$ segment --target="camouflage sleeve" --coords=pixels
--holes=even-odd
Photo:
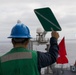
[[[56,62],[56,61],[58,54],[59,46],[58,48],[57,39],[53,37],[50,39],[50,45],[49,52],[37,52],[38,54],[38,65],[39,69],[50,65]]]

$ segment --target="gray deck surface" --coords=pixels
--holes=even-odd
[[[63,73],[58,69],[57,70],[55,73],[45,74],[43,75],[76,75],[76,72],[73,72],[69,70],[64,70]]]

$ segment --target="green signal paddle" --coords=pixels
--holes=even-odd
[[[61,27],[60,26],[53,13],[49,7],[44,8],[34,9],[34,11],[39,20],[45,31],[53,31],[51,30],[57,31],[61,31]]]

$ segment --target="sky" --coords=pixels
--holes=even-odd
[[[12,28],[17,22],[17,20],[21,20],[21,22],[28,26],[30,30],[31,36],[35,38],[37,34],[36,31],[36,29],[41,27],[42,29],[42,26],[35,14],[34,11],[34,9],[48,7],[53,11],[53,13],[56,18],[62,29],[62,31],[58,31],[60,35],[60,39],[62,39],[64,37],[67,39],[76,39],[76,0],[0,0],[0,41],[4,40],[8,40],[8,38],[7,38],[10,34]],[[47,37],[45,38],[50,37],[50,32],[48,32],[46,36]]]

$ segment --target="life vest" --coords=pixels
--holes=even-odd
[[[37,52],[35,51],[25,49],[25,48],[20,47],[18,48],[14,48],[6,54],[1,57],[0,60],[0,75],[39,75],[38,67],[37,56]]]

